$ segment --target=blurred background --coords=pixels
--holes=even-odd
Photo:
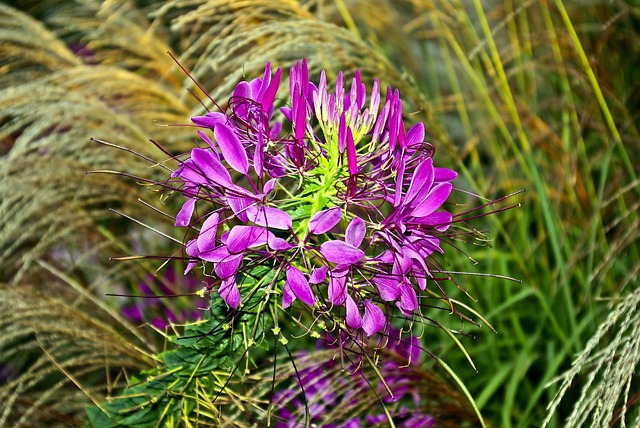
[[[468,388],[489,427],[555,426],[639,426],[640,390],[636,371],[640,356],[640,246],[640,138],[638,134],[640,95],[640,5],[633,1],[491,0],[352,0],[136,1],[48,0],[0,2],[0,400],[0,426],[82,426],[84,407],[117,392],[130,374],[152,367],[164,340],[144,323],[158,327],[196,317],[197,297],[138,300],[105,294],[189,294],[201,285],[180,275],[182,262],[153,276],[162,261],[151,259],[116,262],[109,257],[179,254],[181,245],[108,210],[117,210],[181,241],[183,237],[155,207],[173,213],[181,202],[136,179],[109,174],[85,174],[94,170],[122,171],[151,180],[166,180],[166,172],[132,153],[98,144],[90,138],[102,139],[158,161],[168,158],[150,139],[172,154],[188,151],[195,143],[194,128],[165,125],[186,123],[206,110],[190,92],[198,90],[166,52],[171,52],[202,86],[223,106],[238,81],[262,75],[266,61],[286,69],[305,56],[314,77],[324,68],[331,80],[340,69],[349,77],[359,68],[369,89],[374,77],[401,90],[406,123],[424,121],[428,139],[436,148],[437,165],[460,171],[457,187],[492,200],[526,188],[507,202],[521,207],[477,219],[471,225],[488,233],[487,243],[459,243],[463,252],[449,251],[442,263],[449,270],[494,274],[459,278],[473,300],[454,290],[449,290],[496,329],[474,327],[444,313],[431,316],[455,332],[475,366],[445,332],[434,328],[422,337],[424,347],[445,361]],[[422,365],[448,377],[428,359]],[[521,283],[499,279],[499,274],[517,278]]]

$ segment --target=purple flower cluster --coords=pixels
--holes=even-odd
[[[382,101],[378,79],[374,83],[367,103],[367,91],[358,71],[347,90],[340,72],[332,91],[322,70],[318,86],[310,81],[307,64],[304,60],[291,67],[289,81],[289,105],[276,114],[274,105],[282,74],[279,68],[272,74],[269,63],[262,77],[238,83],[227,109],[192,118],[204,145],[193,149],[172,176],[180,185],[186,201],[177,215],[175,225],[196,230],[198,234],[186,243],[187,271],[204,262],[207,274],[216,278],[218,295],[232,308],[240,308],[244,293],[239,274],[259,265],[271,267],[273,274],[264,289],[282,296],[281,307],[286,309],[296,300],[355,331],[362,329],[368,337],[387,327],[394,304],[406,318],[419,311],[418,293],[427,287],[434,266],[429,257],[436,252],[443,253],[439,239],[452,223],[452,214],[441,209],[452,190],[452,181],[458,176],[454,171],[433,166],[433,146],[424,142],[425,127],[421,122],[405,131],[399,91],[388,88]]]
[[[400,331],[393,329],[389,329],[390,337],[385,347],[384,361],[378,370],[386,384],[380,382],[374,392],[369,382],[375,378],[370,371],[366,373],[362,365],[354,363],[352,376],[340,376],[339,363],[329,356],[328,360],[320,360],[312,353],[302,353],[297,356],[298,364],[303,367],[298,371],[297,385],[289,389],[277,392],[273,401],[276,406],[276,428],[293,428],[305,426],[303,415],[308,412],[311,423],[320,423],[326,427],[359,428],[363,426],[388,426],[388,416],[382,411],[378,413],[371,412],[371,405],[377,402],[376,396],[381,397],[396,427],[425,428],[436,426],[436,422],[432,415],[422,413],[420,397],[415,386],[425,381],[412,373],[419,364],[421,353],[418,337],[412,336],[407,340],[400,340]],[[335,408],[341,409],[339,415],[348,414],[348,419],[336,420]],[[343,408],[361,409],[361,415],[352,411],[342,412]],[[321,344],[320,348],[326,348],[326,344]],[[327,425],[329,419],[332,423]]]

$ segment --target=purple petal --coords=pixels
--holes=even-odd
[[[381,298],[386,301],[393,301],[397,300],[400,295],[399,282],[397,278],[390,275],[380,274],[373,277],[372,281],[376,286],[378,290],[380,297]]]
[[[248,248],[255,247],[266,244],[267,242],[267,230],[260,227],[253,226],[235,225],[230,231],[227,240],[227,248],[230,253],[238,253],[242,252]]]
[[[268,237],[267,239],[269,248],[275,251],[287,251],[295,246],[291,244],[284,239],[277,237],[271,232],[267,232]]]
[[[243,222],[247,222],[248,220],[246,209],[254,203],[254,202],[251,198],[230,196],[228,194],[227,199],[227,203],[239,220]]]
[[[214,135],[224,158],[233,169],[246,175],[248,171],[248,160],[246,152],[239,139],[233,131],[228,126],[221,124],[214,128]]]
[[[178,227],[184,227],[189,225],[194,210],[196,199],[188,199],[183,205],[176,217],[175,226]]]
[[[242,254],[230,254],[225,244],[209,251],[199,253],[197,256],[203,260],[215,263],[228,261],[233,259],[242,257]]]
[[[323,282],[325,280],[328,268],[325,264],[321,266],[313,269],[311,274],[310,277],[309,282],[312,284],[319,284]]]
[[[191,257],[199,257],[200,253],[197,246],[197,242],[196,239],[191,239],[193,240],[189,240],[186,246],[186,253]]]
[[[434,171],[432,162],[432,158],[428,158],[418,165],[414,171],[408,191],[404,200],[404,205],[414,206],[410,203],[416,198],[421,201],[420,195],[424,195],[427,194],[433,183],[434,177]]]
[[[404,254],[396,254],[396,255],[392,269],[392,273],[398,277],[404,276],[409,272],[413,265],[413,262],[411,258],[407,256],[403,253]]]
[[[218,158],[212,154],[211,150],[196,148],[191,150],[191,155],[195,168],[193,168],[195,173],[205,177],[205,181],[198,184],[208,184],[209,181],[217,185],[226,186],[233,184],[229,173],[220,162]]]
[[[425,137],[425,128],[423,122],[419,122],[412,126],[409,130],[406,136],[406,146],[411,147],[417,145],[423,142]]]
[[[269,139],[272,140],[277,140],[279,134],[282,129],[282,123],[280,122],[275,122],[272,126],[271,130],[268,134]]]
[[[302,272],[289,264],[286,274],[287,282],[291,288],[296,297],[309,306],[314,306],[315,302],[315,298],[307,280]]]
[[[346,126],[346,120],[344,112],[340,117],[340,120],[338,130],[338,148],[340,153],[344,152],[347,135]]]
[[[346,143],[347,158],[349,169],[350,175],[354,175],[358,173],[357,157],[353,135],[350,127],[347,128]]]
[[[364,304],[365,308],[362,326],[367,336],[371,336],[379,331],[385,326],[386,322],[383,311],[376,305],[375,305],[369,300],[365,300]]]
[[[321,245],[320,252],[328,261],[333,263],[350,265],[356,263],[362,259],[365,255],[363,251],[345,242],[336,240],[334,240],[325,242]]]
[[[355,303],[353,299],[350,295],[346,295],[346,322],[349,327],[356,329],[362,327],[362,318],[356,303]]]
[[[335,305],[342,305],[347,297],[346,276],[346,272],[342,275],[336,274],[335,272],[331,272],[330,274],[328,290],[328,298],[331,303]]]
[[[209,145],[212,150],[212,152],[217,158],[218,154],[218,150],[216,146],[212,140],[208,137],[204,131],[200,130],[196,131],[203,141],[204,141]]]
[[[291,108],[287,107],[282,107],[281,106],[280,111],[288,122],[294,122],[293,115],[293,111]]]
[[[452,214],[446,211],[439,212],[434,212],[427,216],[416,219],[415,222],[422,226],[430,226],[442,232],[448,229],[452,222]]]
[[[398,207],[402,200],[402,189],[404,182],[404,174],[406,166],[404,159],[400,158],[399,165],[397,173],[396,180],[395,190],[393,204],[394,207]]]
[[[288,308],[291,304],[292,302],[296,300],[296,297],[291,288],[288,282],[285,282],[283,289],[282,308],[284,309]]]
[[[223,280],[218,290],[220,296],[231,308],[237,309],[238,305],[240,301],[240,294],[234,277],[230,277],[230,278]]]
[[[246,101],[252,99],[252,89],[249,83],[244,81],[238,83],[234,91],[233,96],[235,99],[233,105],[234,113],[242,118],[246,118],[249,110],[249,106],[250,104]]]
[[[197,247],[196,241],[197,240],[193,239],[187,243],[186,248],[186,253],[192,258],[199,257],[199,253]],[[197,261],[192,259],[189,259],[187,266],[185,269],[184,274],[185,275],[196,265]]]
[[[414,289],[410,284],[404,282],[400,284],[400,300],[397,305],[405,316],[409,315],[418,308],[417,296]]]
[[[345,241],[355,247],[359,247],[363,241],[366,231],[366,226],[364,221],[359,217],[355,217],[348,226],[345,233]]]
[[[261,103],[264,110],[268,112],[273,106],[274,99],[278,89],[282,72],[281,68],[278,68],[275,73],[273,77],[262,98]]]
[[[226,115],[220,112],[211,112],[203,116],[197,116],[191,118],[192,122],[199,126],[209,128],[215,128],[219,124],[225,123],[227,119]]]
[[[452,187],[451,183],[442,183],[433,187],[423,202],[422,202],[413,210],[412,215],[414,217],[424,217],[432,213],[437,209],[441,207],[451,193]]]
[[[264,137],[262,132],[258,132],[257,143],[254,151],[253,160],[253,166],[256,173],[261,180],[263,175],[264,161],[264,149],[265,145],[264,141]]]
[[[275,186],[277,179],[273,178],[272,178],[265,183],[263,187],[263,194],[266,195],[270,193],[273,189]]]
[[[271,79],[271,62],[266,62],[265,69],[262,78],[257,78],[252,80],[250,84],[252,88],[252,93],[255,94],[255,100],[259,101],[263,98],[268,86]]]
[[[197,244],[199,252],[206,252],[212,250],[215,246],[215,240],[217,232],[217,228],[219,223],[219,214],[216,212],[210,215],[205,221],[202,226],[200,233],[197,238]]]
[[[254,205],[246,209],[248,219],[259,226],[272,228],[282,230],[289,230],[292,226],[292,221],[290,215],[279,209],[270,207],[260,206],[259,208]]]
[[[243,258],[239,256],[229,260],[217,263],[214,268],[215,273],[222,279],[225,280],[225,279],[235,277],[236,274],[240,266]]]
[[[335,206],[329,209],[318,212],[311,218],[308,225],[309,229],[312,234],[319,235],[328,231],[337,225],[340,221],[342,216],[340,207]]]
[[[457,178],[458,174],[458,173],[452,170],[444,168],[435,168],[435,181],[438,182],[447,182],[452,181]]]

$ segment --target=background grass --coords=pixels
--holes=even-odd
[[[193,142],[192,129],[160,125],[185,122],[203,108],[184,90],[193,86],[165,53],[171,50],[216,100],[226,100],[237,80],[260,74],[266,60],[284,68],[306,55],[312,73],[362,70],[365,82],[375,77],[402,90],[407,121],[425,121],[429,140],[436,146],[438,163],[462,171],[458,187],[492,199],[527,188],[511,200],[523,206],[475,221],[475,228],[490,230],[490,245],[463,244],[467,256],[451,250],[445,261],[447,269],[513,276],[522,284],[489,277],[459,276],[460,282],[477,301],[464,300],[498,331],[463,325],[450,317],[433,315],[441,322],[468,335],[459,337],[477,367],[477,374],[447,335],[435,329],[423,338],[426,347],[445,360],[467,385],[489,424],[498,427],[540,426],[560,384],[547,384],[569,369],[579,353],[587,359],[571,376],[573,383],[550,416],[549,426],[565,426],[565,418],[586,415],[585,426],[622,423],[615,413],[629,404],[628,424],[638,420],[637,350],[623,321],[634,319],[640,262],[638,208],[640,204],[638,110],[640,103],[639,38],[640,6],[626,1],[489,1],[381,0],[104,2],[44,1],[0,4],[0,268],[2,311],[15,314],[2,322],[2,353],[16,373],[4,388],[2,421],[18,424],[23,408],[14,403],[28,403],[44,375],[33,361],[48,361],[41,338],[49,329],[37,313],[30,319],[16,301],[35,309],[44,297],[72,296],[76,310],[90,311],[88,301],[131,286],[157,267],[152,263],[109,264],[110,254],[170,254],[176,247],[117,218],[105,208],[115,208],[154,224],[161,216],[136,201],[141,196],[157,205],[159,199],[133,181],[84,175],[87,170],[106,168],[161,178],[163,174],[133,156],[92,143],[89,138],[102,138],[156,158],[164,157],[147,139],[155,139],[175,154],[187,150]],[[630,387],[628,393],[605,397],[608,404],[592,408],[579,398],[583,386],[587,392],[608,378]],[[105,364],[94,359],[81,367],[73,358],[79,353],[58,351],[57,366],[81,371],[78,375],[98,386]],[[137,341],[144,333],[120,324],[105,310],[112,333]],[[113,350],[130,360],[125,366],[140,369],[153,363],[148,356],[131,357],[129,344]],[[83,416],[54,397],[26,408],[61,408],[76,419]],[[600,369],[608,361],[623,361],[618,378]],[[137,347],[151,353],[154,345],[148,341]],[[73,382],[60,380],[62,387],[74,390]],[[17,340],[17,327],[30,333]],[[97,388],[96,395],[111,393]]]

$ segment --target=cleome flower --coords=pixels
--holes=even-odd
[[[231,308],[239,309],[248,290],[243,288],[242,275],[258,265],[271,267],[272,275],[262,285],[267,295],[280,295],[279,305],[286,310],[297,300],[313,312],[325,316],[341,328],[370,335],[388,329],[395,310],[407,318],[420,311],[419,294],[437,280],[431,272],[438,269],[431,259],[433,253],[444,253],[440,242],[453,220],[452,214],[442,209],[453,188],[451,182],[458,176],[454,171],[433,166],[433,147],[424,141],[426,128],[420,123],[405,131],[399,91],[388,88],[382,100],[379,82],[375,80],[367,102],[367,89],[357,71],[347,91],[341,72],[330,89],[323,70],[317,86],[310,82],[306,59],[289,69],[289,105],[280,109],[282,121],[277,121],[274,106],[282,72],[279,68],[273,74],[268,63],[263,77],[238,84],[227,109],[192,118],[203,146],[193,149],[172,175],[186,200],[175,218],[175,227],[189,227],[196,235],[186,242],[187,272],[199,265],[216,280],[216,291]]]

